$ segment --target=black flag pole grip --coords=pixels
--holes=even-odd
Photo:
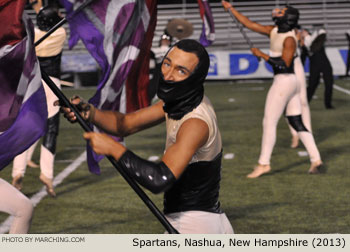
[[[106,156],[112,164],[118,171],[127,182],[138,195],[150,210],[161,223],[168,232],[170,234],[177,234],[179,233],[168,221],[163,214],[150,199],[146,194],[134,180],[118,165],[116,160],[111,156]],[[77,121],[83,129],[87,132],[91,132],[92,130],[88,124],[83,118],[80,114],[75,105],[71,104],[69,100],[63,93],[50,78],[46,72],[41,67],[41,75],[43,79],[56,96],[59,98],[61,106],[69,107],[75,114],[77,118]]]

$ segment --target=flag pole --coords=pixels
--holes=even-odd
[[[81,11],[83,9],[93,1],[95,0],[88,0],[82,4],[68,17],[63,18],[62,20],[52,27],[49,31],[45,33],[45,35],[41,37],[38,41],[36,41],[34,45],[36,46],[38,45],[49,36],[54,32],[60,27],[64,25],[68,20],[66,20],[73,16],[77,13]]]
[[[240,24],[237,20],[233,14],[229,9],[228,11],[232,19],[234,20],[237,27],[241,33],[248,44],[250,48],[250,49],[254,47],[251,41],[243,29],[243,26],[241,25]]]
[[[254,46],[250,39],[247,35],[243,28],[242,24],[240,24],[234,15],[231,11],[230,9],[228,10],[229,14],[234,21],[237,27],[244,38],[248,44],[250,49],[254,48]],[[258,57],[257,58],[260,62],[260,58]]]
[[[122,167],[118,166],[117,161],[111,156],[106,156],[108,159],[132,188],[155,216],[160,222],[168,232],[170,234],[177,234],[179,233],[169,222],[161,211],[157,207],[147,195],[133,179],[124,171]],[[82,117],[77,109],[68,99],[63,93],[56,85],[41,66],[41,76],[48,86],[59,99],[61,104],[71,109],[75,114],[77,118],[77,121],[83,129],[87,132],[91,132],[93,130]],[[47,32],[47,33],[33,45],[37,46],[38,45],[51,34],[65,23],[67,22],[67,18],[64,18]],[[94,0],[88,0],[79,6],[72,16],[76,13],[80,11]]]

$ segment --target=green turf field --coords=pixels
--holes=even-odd
[[[290,149],[290,134],[284,119],[281,119],[278,127],[277,140],[271,162],[272,172],[257,179],[247,179],[246,176],[256,163],[259,155],[262,129],[262,122],[265,97],[271,82],[259,83],[247,83],[211,82],[206,85],[206,94],[211,100],[216,110],[223,141],[224,154],[234,153],[234,159],[223,159],[221,191],[220,196],[222,208],[226,213],[236,233],[303,233],[350,233],[350,166],[349,162],[350,146],[350,96],[334,89],[334,102],[335,110],[325,110],[323,104],[323,83],[317,90],[317,98],[310,104],[314,135],[325,164],[326,172],[320,175],[308,175],[309,164],[308,157],[297,155],[304,150],[302,146],[296,149]],[[102,175],[98,176],[90,174],[85,161],[56,187],[57,199],[46,197],[36,206],[30,233],[98,233],[109,234],[132,233],[164,233],[163,227],[108,161],[104,160],[101,164]],[[56,176],[84,151],[85,143],[81,136],[83,132],[79,125],[67,123],[62,116],[58,141],[55,169]],[[161,156],[165,142],[165,126],[161,125],[126,138],[126,146],[142,157]],[[30,198],[42,188],[39,178],[39,169],[27,168],[24,183],[23,193]],[[69,97],[76,93],[88,99],[94,91],[90,89],[80,90],[64,89],[64,93]],[[147,193],[157,206],[162,210],[162,195],[154,195]],[[10,182],[11,178],[11,165],[1,172],[0,176]],[[335,84],[350,91],[350,81],[337,80]],[[37,147],[33,160],[39,162],[39,148]],[[0,223],[9,216],[0,212]]]

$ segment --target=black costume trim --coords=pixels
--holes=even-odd
[[[60,79],[60,74],[61,74],[60,70],[61,66],[61,59],[62,53],[56,54],[58,55],[47,57],[38,57],[38,58],[40,65],[45,71],[48,75],[56,78]]]
[[[269,57],[268,61],[267,62],[272,66],[274,73],[274,75],[281,74],[285,74],[285,73],[289,74],[293,74],[294,72],[294,57],[291,64],[289,67],[285,64],[284,60],[280,57]]]
[[[193,210],[217,213],[222,213],[221,209],[220,209],[219,194],[221,175],[221,167],[222,151],[211,161],[200,161],[189,165],[185,170],[181,176],[168,191],[165,192],[164,201],[164,214],[185,211],[189,211]]]
[[[43,141],[42,145],[46,148],[53,154],[55,154],[56,148],[56,144],[57,136],[59,132],[59,121],[60,113],[58,112],[53,116],[47,119],[47,131],[43,139]]]
[[[129,150],[128,150],[119,158],[118,165],[124,168],[124,170],[140,184],[152,192],[156,194],[167,190],[172,186],[176,179],[170,169],[162,161],[159,164],[145,160],[139,157]]]
[[[301,115],[297,115],[295,116],[287,116],[287,118],[289,122],[289,123],[297,132],[301,132],[303,131],[308,132],[308,131],[302,121],[302,119]]]

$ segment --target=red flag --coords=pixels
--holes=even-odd
[[[0,0],[0,4],[1,18],[0,41],[0,48],[6,45],[13,45],[21,41],[26,34],[25,28],[22,21],[22,15],[24,8],[25,4],[25,0]]]
[[[149,12],[151,18],[149,23],[149,27],[145,35],[145,39],[140,48],[140,52],[137,59],[134,64],[128,76],[126,84],[126,108],[127,112],[132,112],[141,108],[146,107],[150,105],[150,101],[147,92],[148,87],[149,83],[149,66],[151,47],[157,20],[157,1],[146,0],[146,2]]]

